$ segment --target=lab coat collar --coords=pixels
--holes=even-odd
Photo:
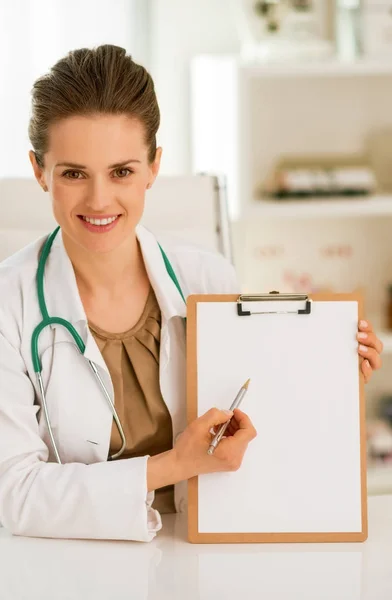
[[[79,293],[73,267],[64,246],[61,229],[55,239],[45,268],[45,298],[50,316],[62,317],[74,325],[80,324],[82,329],[81,333],[83,336],[83,329],[87,329],[87,317]],[[147,272],[158,301],[164,322],[169,321],[173,316],[186,317],[186,306],[175,285],[168,273],[157,241],[154,235],[143,226],[138,225],[136,229],[136,235],[140,245]],[[59,327],[57,324],[52,327]]]
[[[156,237],[148,230],[144,226],[139,225],[136,230],[136,234],[139,241],[148,276],[157,298],[165,322],[176,316],[186,318],[186,305],[175,284],[167,271]]]

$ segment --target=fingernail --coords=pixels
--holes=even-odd
[[[367,321],[363,320],[360,321],[360,326],[363,327],[365,327],[365,329],[368,325]]]
[[[234,414],[233,411],[232,411],[225,409],[224,408],[223,412],[228,415],[232,415]]]
[[[368,360],[363,361],[365,362],[365,366],[366,368],[370,368],[370,364]]]
[[[363,345],[359,345],[359,349],[364,352],[367,352],[368,350],[368,348],[367,347]]]
[[[362,339],[366,339],[368,336],[369,335],[363,332],[362,332],[358,334],[358,338]]]

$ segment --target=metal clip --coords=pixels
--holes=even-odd
[[[249,316],[253,314],[290,314],[307,315],[311,314],[311,304],[312,302],[306,294],[293,294],[285,293],[281,294],[277,291],[272,291],[268,294],[254,295],[240,295],[237,300],[237,312],[238,316]],[[249,311],[244,311],[242,307],[242,302],[258,302],[261,301],[305,301],[305,309],[285,311],[257,311],[253,312]]]

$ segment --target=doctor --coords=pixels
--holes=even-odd
[[[160,247],[152,234],[138,224],[143,214],[145,193],[158,174],[162,149],[156,147],[156,135],[159,125],[159,111],[151,76],[119,47],[103,46],[93,50],[81,49],[70,53],[34,84],[29,135],[33,149],[29,154],[37,181],[50,196],[54,215],[61,229],[50,236],[37,241],[0,264],[0,522],[16,535],[51,537],[117,539],[150,541],[161,527],[160,513],[184,509],[184,481],[196,475],[239,468],[248,444],[257,434],[248,416],[236,409],[227,433],[213,456],[206,455],[212,429],[232,417],[231,413],[215,408],[186,426],[185,377],[185,298],[192,293],[238,293],[239,289],[232,266],[219,255],[179,244]],[[381,343],[367,324],[360,328],[366,336],[361,342],[362,369],[366,380],[380,364]],[[43,318],[64,319],[75,333],[74,337],[57,319],[44,328],[38,339],[36,357],[31,345],[33,332]],[[83,349],[84,357],[73,338],[77,335]],[[36,379],[38,359],[42,380]]]

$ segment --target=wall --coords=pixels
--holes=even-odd
[[[230,0],[198,0],[194,3],[187,0],[151,0],[151,26],[150,69],[155,82],[162,115],[162,122],[158,142],[163,146],[162,173],[170,174],[191,173],[189,84],[189,62],[192,57],[200,53],[238,52],[239,44],[235,24],[231,18]]]
[[[146,0],[45,0],[5,0],[0,3],[0,76],[1,80],[0,93],[0,131],[2,143],[0,147],[0,176],[12,177],[31,176],[31,166],[27,156],[30,146],[27,133],[30,114],[30,90],[35,79],[43,74],[60,58],[73,49],[83,47],[91,47],[107,43],[123,46],[134,55],[135,60],[143,62],[147,61],[147,29],[145,24],[148,4]]]

